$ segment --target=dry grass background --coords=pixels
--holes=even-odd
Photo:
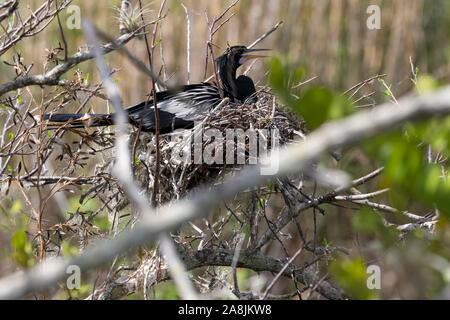
[[[343,90],[360,81],[381,72],[388,75],[387,82],[392,84],[396,95],[411,89],[411,70],[409,60],[410,55],[421,72],[431,73],[438,79],[446,80],[450,79],[450,38],[447,33],[450,28],[450,2],[443,0],[426,1],[422,0],[371,1],[363,0],[320,0],[316,1],[288,0],[244,0],[233,11],[237,14],[215,35],[215,55],[220,54],[228,44],[249,44],[279,21],[284,21],[283,27],[265,40],[259,47],[272,48],[274,54],[285,56],[291,63],[304,66],[307,71],[307,77],[320,76],[316,81],[327,84],[338,90]],[[161,25],[161,41],[156,50],[156,65],[160,66],[160,46],[162,46],[168,77],[184,83],[187,79],[186,54],[186,17],[180,1],[172,0],[167,3],[170,12]],[[221,13],[232,1],[214,0],[203,1],[185,0],[184,5],[188,8],[191,22],[191,82],[204,81],[206,46],[208,31],[205,14],[211,18]],[[121,68],[117,75],[125,104],[131,104],[143,99],[149,90],[149,80],[124,58],[116,53],[107,58],[112,67]],[[75,0],[72,4],[80,6],[82,19],[91,19],[102,29],[112,35],[120,34],[114,9],[121,1],[98,0],[94,1]],[[60,40],[58,27],[55,21],[47,31],[29,39],[25,39],[15,51],[22,54],[26,62],[35,64],[34,72],[41,71],[46,48],[58,46]],[[382,30],[369,30],[366,26],[367,15],[366,8],[371,4],[381,5]],[[66,30],[70,54],[76,51],[77,47],[86,43],[81,30]],[[146,62],[145,42],[133,40],[127,47],[140,58]],[[256,62],[251,75],[257,80],[261,79],[267,69],[264,61]],[[150,19],[156,17],[161,1],[144,2],[152,11],[149,15]],[[0,67],[0,82],[10,79],[12,70],[4,65]],[[92,70],[94,65],[90,62],[82,65],[80,70]],[[42,1],[29,1],[32,9]],[[4,56],[9,62],[14,49]],[[68,15],[64,12],[61,16],[64,25]],[[91,79],[95,76],[91,71]]]

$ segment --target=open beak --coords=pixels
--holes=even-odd
[[[239,61],[241,65],[242,64],[251,59],[261,58],[268,57],[264,55],[252,54],[254,52],[264,51],[268,51],[272,49],[246,49],[244,55],[243,54]]]

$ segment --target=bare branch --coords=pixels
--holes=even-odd
[[[186,16],[187,28],[187,73],[187,84],[190,84],[190,57],[191,47],[190,49],[191,43],[191,26],[188,9],[186,7],[182,2],[181,6],[182,5],[185,11]]]
[[[56,66],[44,74],[36,75],[28,75],[7,83],[0,85],[0,96],[8,92],[32,85],[50,85],[48,86],[59,85],[64,86],[69,83],[65,80],[60,80],[60,77],[75,66],[83,62],[94,58],[93,49],[89,49],[83,52],[78,52],[70,57],[62,63]],[[106,54],[117,49],[125,44],[133,38],[137,32],[136,30],[135,32],[122,35],[114,41],[100,47],[102,54]]]
[[[277,29],[283,25],[283,21],[279,21],[278,23],[265,33],[262,35],[252,43],[247,47],[250,49],[254,47],[259,43],[266,38],[272,33],[277,30]]]
[[[269,285],[263,295],[261,299],[261,300],[265,300],[269,292],[280,277],[286,270],[289,266],[298,256],[302,251],[303,249],[303,245],[289,260],[283,267],[275,277]]]
[[[47,1],[44,3],[37,9],[24,21],[20,21],[20,25],[14,26],[5,31],[6,34],[0,35],[0,56],[4,54],[8,50],[21,40],[22,38],[34,36],[46,28],[52,21],[55,18],[56,14],[68,6],[73,0],[65,0],[54,10],[49,9],[51,1]],[[11,15],[16,10],[14,9],[10,14],[8,9],[5,16],[0,16],[0,21]]]
[[[0,23],[5,19],[12,15],[15,10],[17,9],[18,5],[18,0],[11,0],[1,4],[1,9],[7,8],[7,10],[6,10],[0,14]]]

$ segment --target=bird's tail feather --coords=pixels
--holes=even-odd
[[[73,128],[92,127],[113,125],[113,114],[69,114],[59,113],[57,114],[43,114],[43,120],[48,120],[48,125],[60,125],[63,123],[67,123],[68,127]]]

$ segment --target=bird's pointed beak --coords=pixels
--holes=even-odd
[[[258,48],[256,49],[245,49],[245,53],[248,53],[262,51],[269,51],[273,49],[262,49]]]
[[[239,61],[241,65],[251,59],[262,58],[268,57],[264,55],[253,54],[254,52],[267,51],[272,50],[270,49],[246,49]]]

